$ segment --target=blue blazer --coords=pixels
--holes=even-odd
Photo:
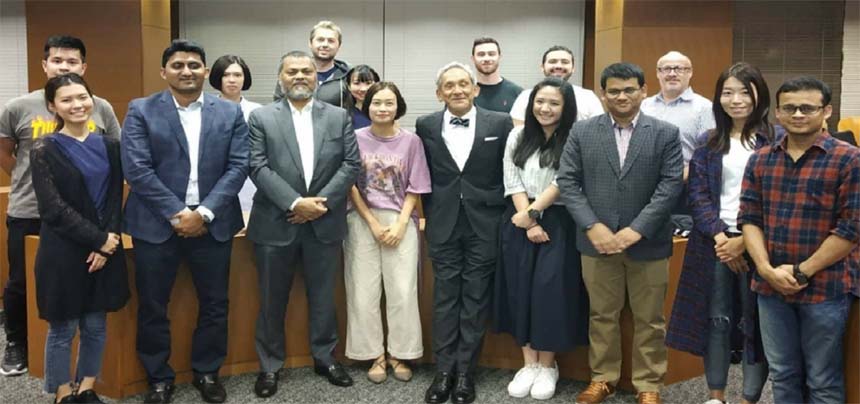
[[[122,128],[121,151],[123,171],[130,188],[124,215],[124,233],[151,243],[163,243],[175,233],[169,219],[186,207],[185,198],[191,168],[186,137],[171,93],[166,90],[147,97],[132,100]],[[218,241],[227,241],[243,227],[243,220],[237,195],[248,175],[248,129],[239,105],[205,93],[203,102],[198,164],[198,180],[200,204],[214,212],[214,220],[207,225],[209,233]]]

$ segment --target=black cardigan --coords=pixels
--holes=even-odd
[[[101,137],[105,144],[110,166],[110,178],[104,211],[101,220],[96,208],[87,191],[82,174],[60,149],[53,138],[62,134],[52,134],[38,139],[34,142],[30,156],[33,186],[36,194],[41,221],[40,240],[35,266],[36,296],[40,318],[47,320],[64,320],[78,318],[84,313],[100,311],[117,311],[125,305],[129,297],[129,292],[125,256],[121,243],[102,269],[89,274],[86,259],[91,252],[98,251],[107,239],[107,232],[121,233],[123,183],[118,140],[95,134],[88,135]]]

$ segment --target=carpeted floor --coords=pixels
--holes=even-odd
[[[257,398],[253,392],[255,374],[227,377],[223,379],[228,395],[227,403],[422,403],[424,391],[432,381],[434,369],[429,364],[417,367],[412,381],[406,384],[391,378],[379,386],[368,381],[365,376],[365,364],[347,367],[356,384],[348,388],[335,387],[329,384],[309,368],[283,370],[277,395],[265,400]],[[477,375],[477,403],[538,403],[531,398],[517,399],[509,397],[505,388],[515,371],[481,368]],[[0,403],[19,403],[50,402],[52,396],[43,392],[41,380],[26,375],[17,377],[0,377]],[[664,402],[690,404],[707,402],[707,389],[703,376],[695,379],[665,387],[663,391]],[[558,384],[556,394],[548,403],[573,403],[576,395],[587,385],[583,382],[561,379]],[[733,366],[729,375],[728,398],[731,403],[739,403],[742,378],[739,366]],[[179,385],[174,399],[175,403],[202,403],[198,392],[190,385]],[[621,392],[606,403],[636,403],[635,396],[629,392]],[[760,403],[766,404],[773,403],[769,382],[765,387]],[[105,398],[105,402],[136,403],[142,402],[142,396],[134,396],[116,402]],[[5,348],[5,335],[0,329],[0,344]]]

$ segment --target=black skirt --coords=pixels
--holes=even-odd
[[[576,247],[576,231],[574,221],[563,206],[553,205],[545,211],[538,222],[549,235],[550,241],[546,243],[536,244],[528,240],[525,229],[518,228],[509,221],[515,210],[512,205],[506,211],[500,233],[500,252],[495,280],[495,294],[493,314],[495,332],[510,333],[521,347],[528,344],[535,350],[558,352],[571,351],[575,346],[588,344],[588,296],[582,279],[580,254]]]

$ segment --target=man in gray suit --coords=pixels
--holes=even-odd
[[[346,386],[352,385],[352,379],[334,359],[333,352],[338,339],[334,298],[335,278],[341,244],[345,234],[347,192],[355,182],[359,169],[359,154],[349,115],[344,110],[313,99],[316,82],[316,69],[311,56],[301,51],[293,51],[282,57],[279,69],[279,79],[285,93],[285,98],[254,111],[249,117],[251,177],[257,188],[247,230],[248,238],[254,242],[259,278],[260,310],[256,330],[256,348],[260,361],[261,370],[255,385],[255,393],[260,397],[269,397],[277,391],[278,370],[283,367],[285,358],[285,313],[294,273],[301,262],[307,290],[310,319],[310,344],[316,372],[326,377],[333,385]]]
[[[562,200],[578,226],[577,246],[582,254],[583,277],[589,296],[591,311],[589,329],[589,362],[592,369],[591,383],[577,398],[576,403],[600,403],[614,393],[621,371],[621,340],[619,316],[628,295],[634,320],[632,375],[639,403],[660,403],[659,392],[666,369],[665,320],[662,313],[668,274],[668,258],[672,253],[672,227],[669,216],[681,190],[683,163],[677,127],[640,113],[639,106],[646,93],[644,74],[638,66],[627,63],[616,63],[606,68],[601,75],[602,94],[609,113],[575,123],[564,149],[557,178]]]

